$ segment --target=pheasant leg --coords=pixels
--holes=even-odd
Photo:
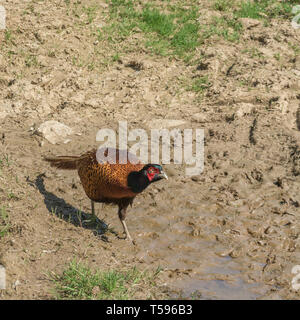
[[[124,207],[122,208],[119,207],[119,209],[118,214],[124,230],[124,232],[126,235],[125,239],[129,239],[134,245],[135,243],[131,236],[129,232],[125,221],[126,212],[127,206],[125,209]]]
[[[123,226],[124,232],[126,235],[126,239],[128,239],[132,242],[134,242],[132,238],[133,237],[131,237],[126,224],[125,220],[121,220],[121,222]]]
[[[95,201],[91,200],[91,205],[92,215],[95,216],[95,213],[94,202]]]

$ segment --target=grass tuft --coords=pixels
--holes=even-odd
[[[292,7],[300,2],[296,0],[294,1],[282,1],[280,2],[276,0],[271,0],[251,1],[247,1],[241,1],[239,9],[235,11],[235,16],[243,18],[263,19],[270,18],[279,18],[277,17],[290,18],[292,15]]]
[[[100,272],[100,271],[93,272],[89,267],[81,263],[74,261],[72,261],[66,268],[61,275],[53,274],[50,276],[55,285],[55,297],[58,299],[78,299],[119,300],[123,300],[132,299],[139,290],[139,285],[143,282],[145,282],[154,287],[155,283],[153,281],[158,272],[151,276],[145,272],[141,272],[134,267],[126,271],[112,270]]]
[[[142,12],[141,17],[142,23],[141,25],[144,31],[147,32],[155,32],[159,35],[164,37],[168,37],[169,36],[174,32],[175,26],[173,22],[174,17],[171,15],[167,15],[163,13],[160,13],[158,9],[146,9]]]
[[[1,238],[8,234],[9,231],[11,226],[10,225],[8,215],[5,207],[3,206],[1,207],[0,208],[0,238]]]
[[[201,93],[211,85],[209,81],[208,76],[203,76],[201,77],[195,78],[192,82],[187,88],[187,90],[196,92],[197,93]]]

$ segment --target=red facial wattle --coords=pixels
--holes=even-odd
[[[153,180],[157,173],[158,175],[159,171],[155,168],[149,168],[151,169],[147,170],[147,176],[150,182]]]

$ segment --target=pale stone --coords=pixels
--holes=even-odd
[[[0,119],[3,119],[12,112],[11,103],[5,102],[0,102]]]
[[[60,143],[66,143],[66,137],[72,134],[73,134],[73,130],[69,127],[65,125],[62,123],[52,120],[48,121],[47,121],[40,125],[38,129],[39,132],[42,133],[43,137],[51,143],[53,144]],[[68,142],[70,141],[68,138]]]

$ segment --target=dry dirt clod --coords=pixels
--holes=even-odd
[[[67,143],[71,141],[70,139],[66,139],[68,136],[73,134],[74,133],[73,129],[72,129],[64,124],[56,121],[51,120],[43,123],[39,126],[38,131],[38,132],[42,134],[44,138],[50,142],[52,144],[63,143]]]

